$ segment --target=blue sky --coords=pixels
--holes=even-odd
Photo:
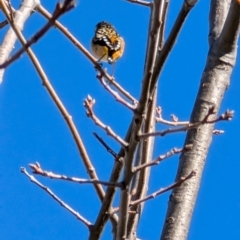
[[[20,172],[20,167],[26,167],[30,173],[28,164],[38,161],[45,170],[77,177],[88,178],[69,130],[47,92],[25,53],[21,58],[7,69],[3,82],[0,87],[0,222],[2,239],[30,239],[34,240],[47,239],[87,239],[88,231],[83,225]],[[114,160],[106,152],[93,136],[91,132],[97,132],[117,152],[120,146],[86,117],[83,100],[89,94],[96,99],[95,114],[123,138],[133,114],[116,101],[103,88],[95,78],[96,73],[90,62],[56,29],[52,28],[33,48],[54,87],[71,115],[82,137],[100,179],[108,180]],[[240,81],[240,65],[238,60],[231,78],[231,84],[225,95],[221,108],[221,112],[232,108],[236,114],[231,122],[220,122],[215,127],[226,132],[222,135],[213,137],[193,218],[188,239],[192,240],[213,239],[238,239],[240,235],[239,223],[240,219],[240,165],[238,149],[240,145],[239,135],[240,131]],[[111,22],[126,41],[126,49],[124,55],[117,63],[115,69],[115,77],[120,84],[135,97],[138,98],[141,86],[147,36],[149,9],[123,1],[87,0],[89,1],[79,1],[76,8],[64,16],[60,20],[89,50],[95,24],[103,20]],[[190,14],[160,77],[158,103],[163,109],[163,116],[168,119],[172,113],[178,116],[180,120],[188,120],[193,106],[208,52],[208,21],[209,5],[208,1],[200,1]],[[100,203],[91,185],[81,185],[49,179],[37,176],[39,180],[90,221],[94,222],[100,207]],[[141,239],[150,240],[159,238],[166,211],[169,192],[146,203],[138,231]],[[149,190],[150,193],[173,182],[178,164],[178,155],[152,168]],[[156,139],[154,157],[164,153],[174,147],[181,147],[185,137],[184,133],[177,134]],[[28,39],[47,21],[36,12],[27,22],[24,29],[24,34]],[[166,36],[169,32],[183,1],[171,1],[169,9]],[[55,3],[43,0],[42,3],[49,11],[53,11]],[[109,224],[101,239],[110,239],[111,228]],[[1,41],[7,28],[0,31]],[[20,1],[14,0],[13,5],[17,8]],[[165,126],[157,125],[157,129],[165,129]],[[17,42],[15,50],[21,46]],[[105,66],[111,71],[110,66]]]

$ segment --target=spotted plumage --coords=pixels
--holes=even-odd
[[[112,25],[104,21],[102,21],[96,25],[94,37],[93,38],[91,44],[92,51],[99,61],[106,61],[110,64],[112,64],[123,55],[125,44],[123,38],[121,37],[120,36]]]

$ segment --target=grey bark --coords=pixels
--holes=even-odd
[[[240,6],[236,1],[232,1],[228,12],[229,1],[218,1],[214,0],[211,2],[210,19],[210,48],[205,68],[203,72],[199,90],[191,117],[191,122],[197,122],[203,119],[211,108],[215,108],[212,117],[216,117],[225,92],[228,87],[231,74],[236,60],[237,46],[237,42],[239,33],[240,13]],[[168,209],[161,237],[160,240],[183,240],[187,238],[191,219],[196,200],[207,155],[212,139],[213,124],[204,124],[195,129],[188,130],[186,138],[185,144],[192,144],[192,149],[189,151],[184,151],[181,155],[176,179],[188,174],[193,170],[197,170],[197,175],[186,182],[179,187],[174,189],[170,195]]]

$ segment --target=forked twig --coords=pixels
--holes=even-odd
[[[144,139],[144,138],[156,136],[160,136],[162,137],[166,135],[167,134],[179,132],[184,131],[186,131],[193,128],[196,128],[203,124],[211,124],[215,123],[219,121],[229,121],[233,118],[234,112],[235,111],[230,110],[226,110],[225,112],[215,119],[209,120],[208,119],[209,116],[214,113],[210,108],[208,113],[202,121],[193,123],[190,123],[186,126],[181,127],[177,128],[171,128],[161,131],[159,131],[151,133],[144,133],[139,135],[139,137]],[[222,133],[223,132],[215,131],[217,132],[212,132],[216,134],[218,133]]]
[[[160,106],[156,108],[157,117],[156,118],[156,122],[159,123],[160,123],[172,126],[185,126],[189,124],[189,121],[185,121],[179,122],[177,117],[176,116],[172,114],[171,116],[173,121],[170,121],[163,119],[162,114],[162,109]]]
[[[62,200],[47,187],[42,184],[26,171],[26,169],[22,167],[21,170],[21,172],[25,174],[30,180],[32,182],[38,186],[46,192],[55,200],[63,207],[69,211],[72,214],[80,221],[86,225],[89,229],[92,225],[91,222],[90,222],[83,217],[76,211],[74,210]]]
[[[101,122],[99,118],[97,118],[93,111],[93,107],[95,103],[95,99],[93,99],[89,94],[88,96],[85,100],[84,98],[84,107],[86,108],[86,112],[87,116],[91,118],[97,126],[98,126],[105,130],[106,133],[113,138],[124,147],[127,147],[128,145],[128,143],[126,142],[119,136],[108,126]]]

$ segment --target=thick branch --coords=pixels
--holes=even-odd
[[[209,24],[209,45],[211,46],[214,41],[218,38],[222,31],[225,21],[230,5],[230,1],[228,0],[212,0],[211,2],[209,18],[210,19]]]
[[[137,173],[135,172],[133,180],[131,186],[131,190],[132,200],[140,199],[145,197],[148,191],[149,179],[151,168],[142,168],[142,170]],[[150,138],[148,139],[142,140],[138,146],[135,163],[135,166],[147,164],[151,161],[153,153],[154,144],[155,138]],[[127,239],[133,239],[138,237],[136,236],[138,223],[141,216],[142,210],[143,212],[144,203],[140,204],[132,207],[132,214],[129,214],[127,229]],[[157,90],[153,97],[153,99],[148,108],[146,120],[143,126],[143,132],[154,132],[155,128],[155,113],[157,94]]]
[[[209,148],[212,138],[213,124],[204,124],[195,129],[190,129],[187,134],[185,144],[193,144],[192,149],[188,151],[184,151],[181,155],[176,179],[185,174],[191,169],[197,169],[198,173],[196,177],[189,180],[187,185],[182,185],[179,187],[174,189],[170,197],[166,218],[162,233],[161,240],[185,240],[187,236],[192,214],[200,184],[203,170]],[[208,56],[206,66],[203,73],[197,98],[191,116],[191,122],[197,122],[202,120],[210,108],[214,107],[215,111],[212,117],[214,118],[218,111],[225,92],[229,84],[229,80],[236,58],[237,41],[239,33],[240,17],[240,5],[234,0],[232,0],[230,8],[222,31],[218,39],[212,43]],[[222,24],[216,21],[210,24]],[[221,14],[218,18],[224,18]],[[220,26],[216,26],[217,30]],[[222,13],[221,11],[216,14]]]
[[[126,189],[121,191],[120,199],[120,203],[119,222],[117,232],[117,240],[120,240],[126,238],[127,231],[128,215],[128,210],[130,191],[130,185],[133,175],[133,171],[132,173],[134,155],[138,144],[138,140],[137,136],[141,130],[147,110],[148,105],[151,100],[150,88],[151,84],[153,71],[157,54],[159,44],[161,24],[163,23],[164,13],[164,9],[165,1],[155,0],[153,3],[149,35],[148,42],[148,46],[146,59],[145,68],[141,92],[138,105],[134,115],[130,141],[129,142],[129,147],[124,159],[125,166],[123,180],[126,186]]]
[[[14,23],[18,28],[21,31],[23,28],[25,21],[30,17],[31,13],[36,6],[40,4],[39,0],[32,1],[34,0],[24,0],[21,5],[20,9],[15,11],[14,16]],[[10,54],[14,48],[14,45],[17,39],[17,37],[13,29],[11,27],[6,34],[3,40],[3,42],[0,48],[0,64],[1,64],[7,60]],[[0,6],[2,10],[6,16],[9,23],[11,20],[11,16],[10,9],[9,11],[4,0],[0,0]],[[0,83],[1,83],[3,79],[4,69],[0,69]]]
[[[185,0],[180,11],[171,31],[161,51],[159,51],[156,61],[152,78],[153,80],[152,82],[150,91],[153,92],[155,87],[156,87],[156,83],[160,74],[164,64],[174,44],[187,17],[190,11],[194,6],[196,4],[197,0]]]

